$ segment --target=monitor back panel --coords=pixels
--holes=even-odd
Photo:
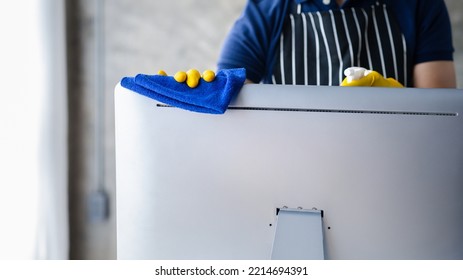
[[[405,90],[288,86],[246,85],[224,115],[206,115],[169,107],[120,87],[116,86],[117,243],[118,259],[269,259],[275,231],[276,209],[283,206],[321,209],[324,213],[323,224],[326,259],[463,259],[463,118],[463,94],[457,90]]]

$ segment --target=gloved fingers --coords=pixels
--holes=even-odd
[[[198,86],[200,78],[201,78],[199,71],[195,69],[191,69],[186,72],[186,84],[191,88],[195,88]]]
[[[361,78],[356,80],[348,81],[348,78],[345,78],[340,85],[341,86],[347,86],[356,87],[365,86],[369,86],[370,83],[366,80],[369,80],[365,77],[363,77]]]
[[[201,78],[206,82],[210,82],[214,81],[215,77],[215,72],[211,70],[208,70],[204,71],[202,75],[201,75],[197,69],[191,69],[186,72],[182,71],[178,71],[174,76],[175,81],[179,83],[187,82],[185,83],[191,88],[195,88],[197,87],[199,83]],[[162,70],[158,71],[158,75],[160,75],[167,76],[166,72]]]
[[[174,78],[177,82],[182,83],[186,81],[187,77],[187,73],[183,71],[178,71],[174,76]]]
[[[370,74],[370,75],[365,76],[358,78],[359,79],[349,81],[347,77],[342,81],[341,86],[363,87],[372,87],[375,81],[375,75]]]
[[[404,87],[401,83],[396,80],[392,78],[387,78],[388,81],[391,86],[391,87],[395,87],[400,88]]]
[[[215,72],[211,70],[205,70],[202,75],[202,78],[207,82],[212,82],[215,78]]]
[[[361,86],[366,87],[364,86],[371,87],[395,87],[399,88],[404,86],[399,82],[392,78],[384,78],[379,72],[375,71],[365,71],[366,76],[360,76],[360,78],[356,77],[356,79],[354,79],[347,77],[342,81],[341,86]]]
[[[382,75],[376,71],[372,71],[371,73],[366,76],[372,76],[373,81],[371,84],[371,86],[376,87],[403,87],[399,82],[392,78],[386,78]]]
[[[157,74],[163,76],[167,76],[166,72],[163,70],[159,70]]]

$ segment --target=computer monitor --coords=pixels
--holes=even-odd
[[[224,115],[201,114],[167,106],[117,85],[115,91],[117,194],[117,258],[122,259],[270,259],[274,239],[277,208],[285,207],[310,209],[315,208],[323,211],[324,258],[329,259],[463,259],[463,95],[462,90],[362,88],[260,85],[245,85]]]

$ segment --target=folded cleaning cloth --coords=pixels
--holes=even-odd
[[[238,68],[236,69],[229,69],[219,70],[216,75],[215,80],[211,82],[207,82],[201,79],[196,88],[191,88],[185,83],[179,83],[171,76],[153,75],[139,74],[134,77],[124,77],[121,81],[122,86],[133,91],[172,106],[200,113],[223,114],[226,110],[230,102],[241,89],[246,79],[246,72],[244,68]]]

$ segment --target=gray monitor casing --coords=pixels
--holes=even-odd
[[[201,114],[167,106],[117,85],[115,91],[117,194],[117,258],[123,259],[270,259],[275,229],[276,209],[283,206],[323,209],[323,231],[326,259],[463,259],[463,94],[461,90],[360,88],[257,85],[245,85],[224,115]]]

